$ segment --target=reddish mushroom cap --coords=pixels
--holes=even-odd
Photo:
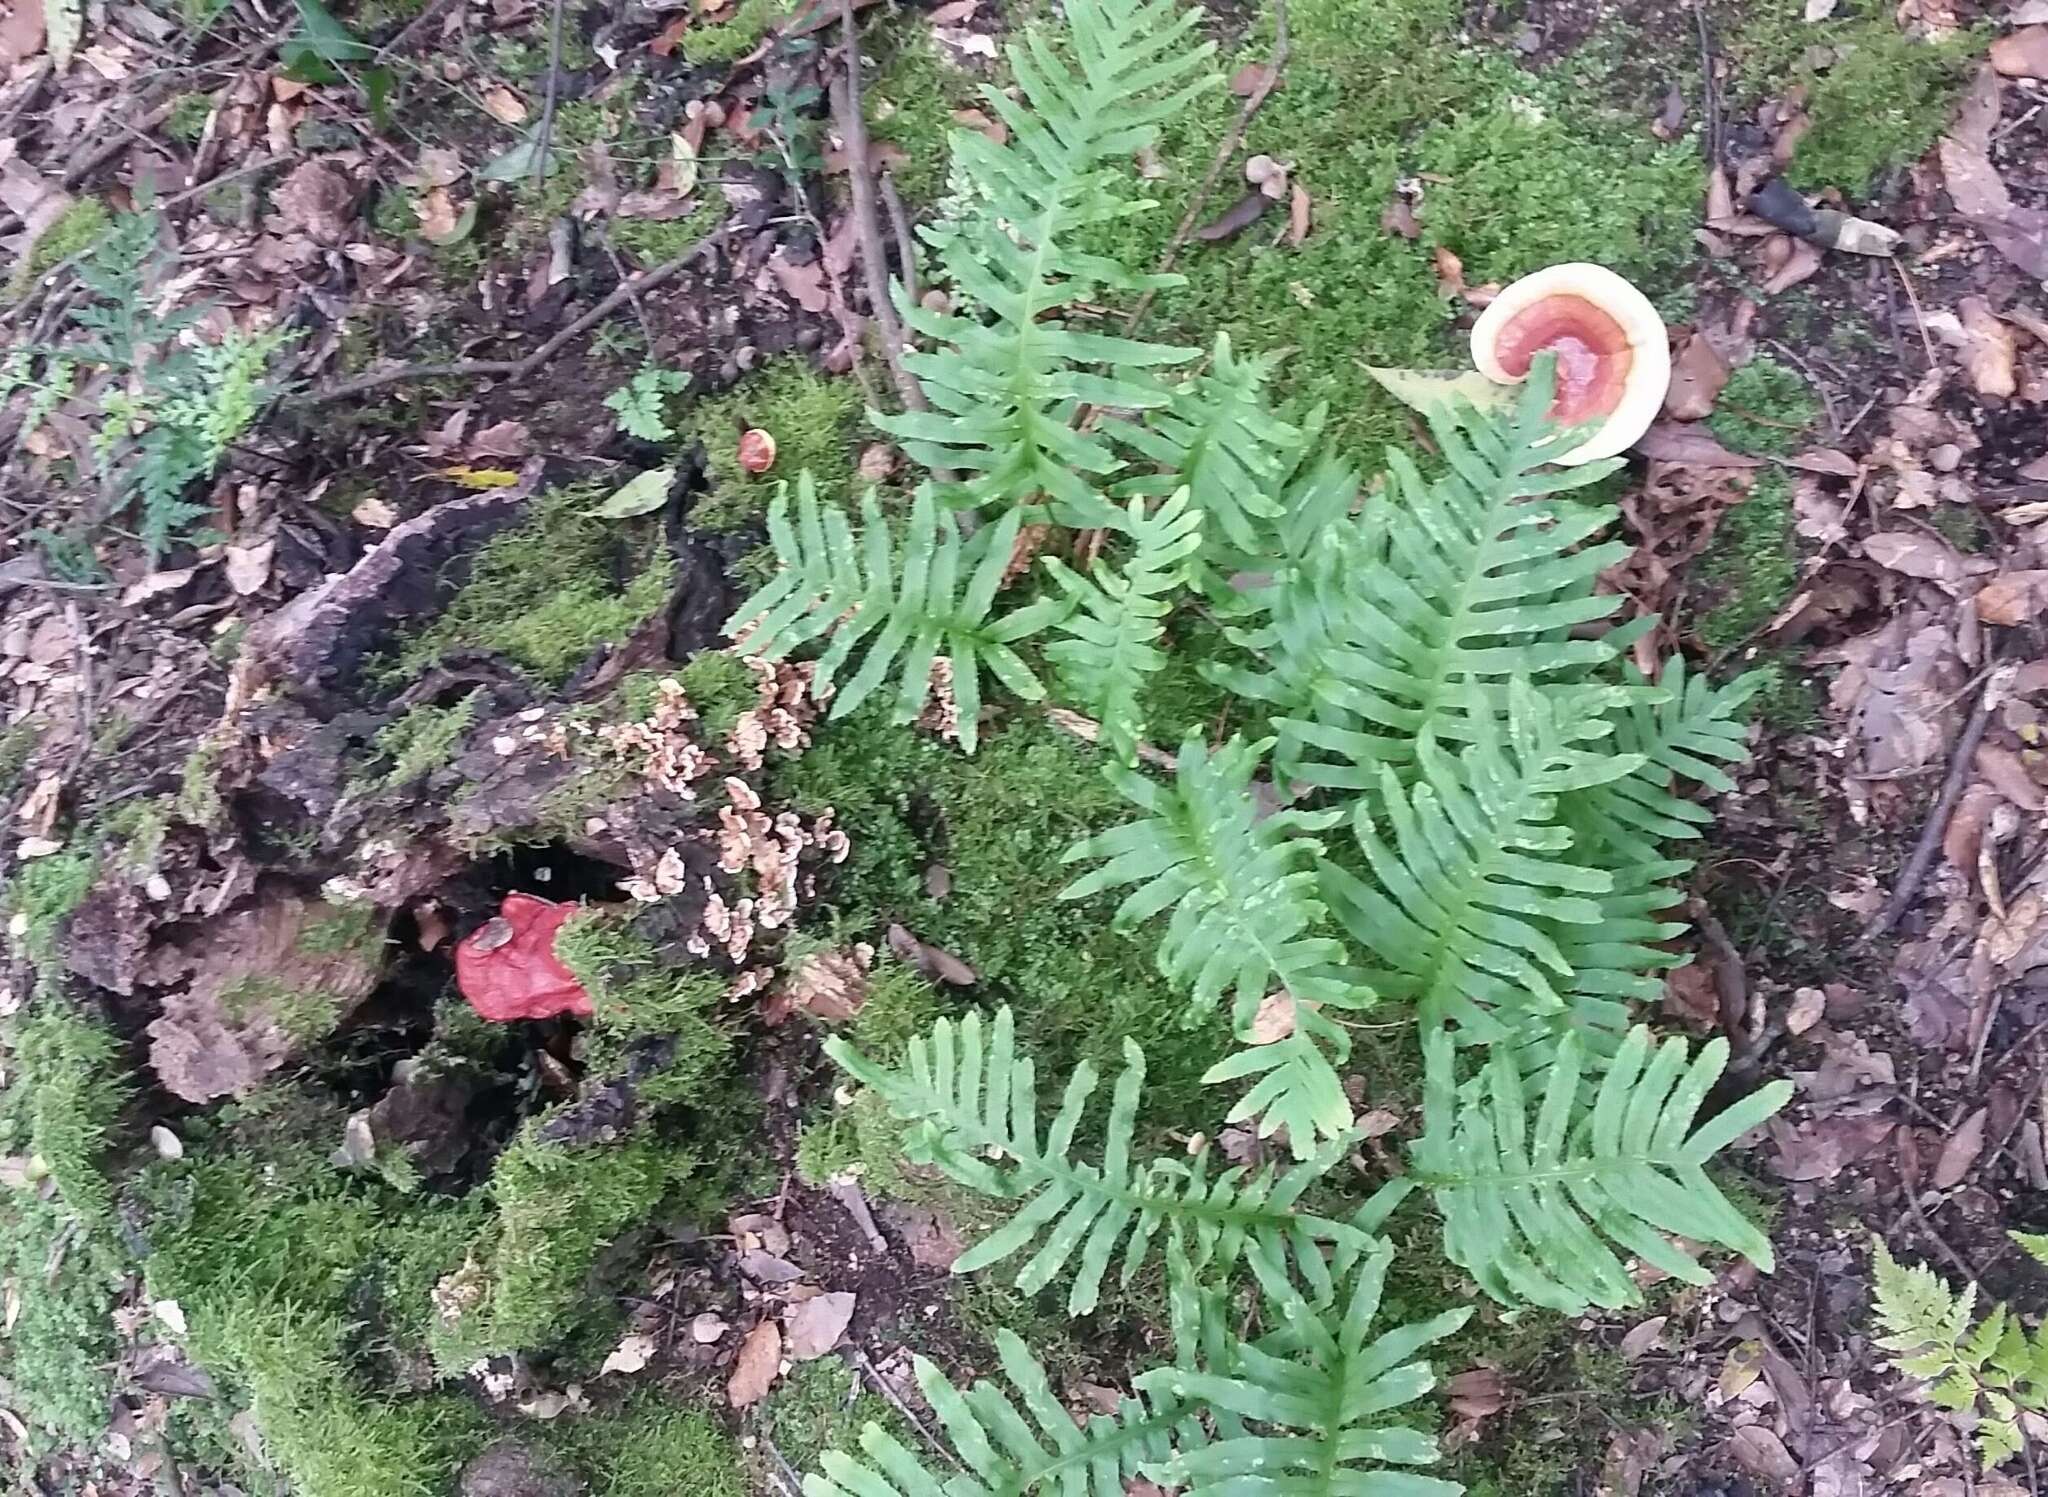
[[[594,1010],[588,993],[555,954],[555,940],[561,926],[582,907],[574,903],[557,903],[523,893],[510,893],[502,900],[500,913],[459,943],[455,952],[458,988],[479,1016],[495,1022],[547,1018],[566,1013],[589,1018]]]
[[[1582,443],[1556,461],[1569,466],[1620,453],[1643,434],[1661,407],[1670,379],[1669,345],[1664,324],[1645,296],[1627,280],[1601,265],[1567,264],[1549,267],[1508,285],[1481,314],[1472,333],[1473,360],[1481,373],[1500,384],[1523,381],[1537,353],[1555,353],[1557,388],[1550,415],[1562,425],[1591,430]]]
[[[738,444],[738,456],[741,466],[750,473],[761,474],[772,468],[776,460],[777,448],[774,436],[763,429],[751,428],[743,431]]]

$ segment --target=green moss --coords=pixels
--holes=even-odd
[[[951,131],[960,127],[952,117],[955,110],[980,105],[978,80],[943,57],[927,23],[921,16],[905,13],[863,33],[863,49],[879,66],[863,93],[872,141],[900,149],[907,159],[891,171],[907,207],[926,206],[936,201],[945,183]]]
[[[660,1100],[668,1104],[701,1102],[722,1071],[731,1049],[731,1035],[714,1020],[725,993],[725,979],[701,966],[677,967],[664,961],[651,943],[616,912],[592,910],[572,918],[557,935],[556,954],[590,993],[594,1007],[591,1062],[599,1070],[631,1039],[658,1035],[673,1042],[673,1056],[663,1072]]]
[[[747,1497],[744,1460],[737,1446],[701,1410],[678,1405],[659,1387],[636,1388],[616,1410],[561,1419],[534,1433],[589,1474],[593,1491],[608,1497]]]
[[[1793,81],[1807,85],[1811,128],[1799,141],[1787,174],[1792,183],[1810,192],[1835,187],[1852,200],[1862,198],[1885,169],[1909,165],[1927,151],[1950,118],[1985,36],[1980,27],[1934,42],[1907,36],[1887,5],[1874,4],[1837,17],[1831,25],[1808,30],[1807,46],[1832,49],[1836,60],[1824,69],[1805,64],[1793,71]]]
[[[300,1043],[311,1042],[331,1032],[349,1003],[340,995],[318,989],[293,987],[271,974],[253,973],[237,978],[222,988],[218,996],[222,1012],[233,1023],[244,1024],[260,1018],[268,1018],[287,1036]]]
[[[831,1356],[797,1365],[774,1387],[755,1415],[755,1425],[796,1472],[814,1472],[819,1458],[828,1449],[858,1452],[860,1431],[868,1423],[878,1424],[914,1447],[918,1436],[905,1427],[891,1405],[868,1389],[857,1372],[843,1360]],[[756,1451],[757,1490],[778,1490],[779,1470],[762,1447]]]
[[[1992,536],[1982,514],[1972,505],[1942,504],[1927,513],[1927,522],[1959,552],[1974,554],[1983,552],[1990,543]]]
[[[92,889],[98,862],[95,852],[81,840],[53,855],[21,863],[4,887],[6,908],[10,917],[19,915],[27,922],[22,948],[38,967],[48,967],[54,959],[55,945],[62,923]]]
[[[1820,412],[1820,403],[1800,373],[1767,356],[1759,356],[1734,371],[1721,393],[1709,421],[1710,429],[1733,451],[1778,457],[1797,449],[1809,438]]]
[[[733,531],[757,524],[778,487],[808,468],[823,494],[845,493],[852,482],[854,451],[862,421],[861,396],[853,381],[822,375],[797,358],[775,361],[729,392],[696,403],[679,424],[684,441],[701,443],[706,456],[708,491],[695,502],[689,516],[694,527],[716,531]],[[738,436],[750,427],[766,430],[776,439],[776,465],[764,475],[749,474],[737,461]]]
[[[172,102],[172,108],[164,127],[171,136],[188,144],[196,144],[203,135],[206,122],[212,112],[213,100],[209,93],[189,91],[178,94]]]
[[[904,1171],[903,1148],[904,1126],[892,1117],[885,1102],[873,1093],[860,1091],[844,1106],[833,1105],[830,1111],[805,1125],[799,1135],[795,1161],[799,1179],[818,1188],[841,1176],[854,1175],[877,1198],[909,1198],[919,1194]]]
[[[0,732],[0,792],[10,793],[19,787],[22,773],[42,738],[46,726],[41,719],[29,717],[9,725]]]
[[[737,655],[725,650],[705,650],[695,654],[677,673],[691,705],[697,711],[707,743],[723,743],[742,715],[755,707],[759,696],[755,674]]]
[[[356,950],[372,956],[384,945],[386,928],[375,907],[367,902],[344,904],[325,904],[307,920],[295,943],[300,952],[317,957],[334,956]]]
[[[465,735],[475,721],[485,693],[479,688],[452,706],[441,707],[423,703],[408,709],[406,713],[380,730],[373,741],[374,750],[388,765],[369,787],[371,791],[403,785],[451,762]]]
[[[593,517],[586,513],[601,495],[583,487],[555,490],[537,501],[527,522],[494,538],[478,551],[468,579],[433,625],[415,635],[385,673],[390,680],[411,679],[451,648],[464,645],[499,652],[546,684],[557,685],[600,644],[619,641],[667,600],[674,563],[650,528],[636,539],[617,522]]]
[[[698,1167],[696,1157],[678,1146],[643,1135],[606,1147],[571,1149],[540,1142],[532,1123],[497,1161],[488,1190],[496,1215],[472,1246],[472,1261],[462,1272],[475,1285],[475,1305],[436,1324],[430,1339],[436,1362],[445,1373],[458,1373],[483,1355],[550,1348],[573,1331],[586,1350],[611,1334],[615,1317],[591,1312],[592,1279],[605,1250],[648,1220],[662,1201]]]
[[[899,920],[922,938],[959,955],[979,972],[972,1002],[1015,1004],[1022,1039],[1034,1046],[1041,1078],[1058,1077],[1084,1056],[1114,1074],[1126,1035],[1145,1047],[1149,1063],[1148,1108],[1161,1118],[1207,1115],[1215,1103],[1198,1079],[1223,1043],[1220,1021],[1192,1030],[1182,1025],[1185,1006],[1153,968],[1154,940],[1112,929],[1113,897],[1066,904],[1050,896],[1073,879],[1060,857],[1073,842],[1134,815],[1100,771],[1097,750],[1031,716],[1015,720],[988,735],[973,758],[865,709],[844,721],[819,727],[806,754],[773,767],[768,799],[815,810],[831,805],[852,841],[849,861],[821,895],[844,929],[857,930]],[[927,885],[927,869],[936,862],[947,869],[951,892],[936,899]],[[931,998],[942,1010],[956,1007],[950,989]],[[853,1033],[862,1042],[865,1013]]]
[[[1640,117],[1609,112],[1566,77],[1528,74],[1497,53],[1469,43],[1457,0],[1397,0],[1364,8],[1347,0],[1308,0],[1290,7],[1292,50],[1285,81],[1252,122],[1246,148],[1289,161],[1312,200],[1312,231],[1299,247],[1276,242],[1276,212],[1228,241],[1191,247],[1177,265],[1190,284],[1159,295],[1148,335],[1201,347],[1226,330],[1241,349],[1286,349],[1277,387],[1281,395],[1330,402],[1332,438],[1360,458],[1407,433],[1408,416],[1371,382],[1362,363],[1443,367],[1468,361],[1452,319],[1459,308],[1439,294],[1430,252],[1439,243],[1463,257],[1468,281],[1503,280],[1560,259],[1601,260],[1662,294],[1691,257],[1686,231],[1698,211],[1698,152],[1687,144],[1660,145],[1642,128]],[[1103,231],[1089,246],[1137,267],[1154,265],[1240,100],[1219,89],[1167,128],[1158,153],[1166,175],[1142,188],[1166,206]],[[1424,175],[1417,241],[1388,233],[1380,221],[1398,182]],[[1270,48],[1269,22],[1261,20],[1221,70],[1264,61]],[[1212,214],[1230,201],[1219,192]]]
[[[215,826],[224,812],[219,786],[220,743],[204,738],[194,747],[181,768],[176,807],[179,818],[203,829]]]
[[[606,232],[614,246],[643,268],[662,264],[682,254],[717,227],[726,212],[725,200],[715,189],[701,194],[691,212],[677,219],[614,219],[607,225]]]
[[[17,261],[6,287],[8,299],[18,298],[43,274],[61,262],[92,248],[108,231],[112,224],[112,213],[99,198],[83,197],[72,203],[61,216],[38,236],[27,256]]]
[[[754,48],[783,9],[777,0],[741,0],[737,10],[723,23],[711,23],[701,18],[683,34],[680,51],[691,64],[701,64],[734,60]]]
[[[1792,525],[1789,483],[1773,469],[1760,476],[1748,497],[1723,515],[1707,551],[1694,566],[1693,579],[1703,609],[1694,619],[1693,632],[1710,652],[1726,650],[1753,636],[1790,598],[1798,579],[1798,560]]]

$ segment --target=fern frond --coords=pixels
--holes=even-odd
[[[1281,489],[1301,448],[1305,432],[1274,414],[1265,391],[1277,359],[1274,355],[1237,358],[1227,335],[1218,334],[1206,369],[1180,385],[1167,408],[1153,412],[1143,423],[1119,422],[1114,434],[1162,468],[1160,477],[1131,480],[1118,486],[1117,493],[1154,495],[1187,488],[1204,519],[1208,550],[1220,556],[1259,556],[1269,551],[1272,524],[1286,514]]]
[[[1171,910],[1158,955],[1159,970],[1189,995],[1197,1012],[1207,1012],[1226,992],[1233,997],[1233,1028],[1247,1029],[1261,1001],[1276,983],[1299,999],[1356,1008],[1369,1001],[1344,970],[1341,942],[1317,933],[1326,912],[1315,894],[1314,862],[1322,845],[1305,834],[1329,828],[1339,813],[1287,809],[1261,817],[1251,783],[1270,741],[1249,744],[1239,735],[1212,754],[1193,734],[1181,746],[1169,785],[1122,766],[1105,764],[1105,771],[1125,796],[1149,815],[1096,835],[1067,850],[1063,861],[1105,860],[1061,892],[1062,899],[1077,899],[1129,884],[1138,885],[1121,902],[1114,920],[1128,930]]]
[[[994,1333],[998,1360],[1015,1398],[991,1381],[978,1381],[963,1393],[923,1356],[914,1360],[918,1385],[966,1472],[945,1476],[875,1423],[866,1424],[860,1438],[867,1462],[833,1450],[822,1457],[822,1473],[804,1477],[804,1497],[1018,1497],[1039,1493],[1061,1497],[1125,1497],[1128,1482],[1169,1457],[1177,1431],[1189,1445],[1205,1438],[1190,1413],[1163,1396],[1150,1407],[1139,1399],[1125,1399],[1115,1415],[1095,1415],[1080,1425],[1054,1392],[1045,1370],[1020,1337],[1005,1328]]]
[[[1392,1248],[1381,1246],[1362,1260],[1340,1318],[1326,1316],[1302,1298],[1274,1261],[1255,1251],[1250,1260],[1278,1329],[1272,1337],[1235,1348],[1236,1370],[1229,1374],[1177,1367],[1150,1371],[1137,1379],[1140,1389],[1156,1399],[1188,1399],[1253,1426],[1177,1452],[1172,1460],[1151,1473],[1193,1497],[1342,1497],[1379,1493],[1409,1497],[1457,1497],[1459,1484],[1383,1468],[1428,1465],[1440,1458],[1434,1438],[1407,1426],[1381,1422],[1388,1413],[1418,1399],[1434,1386],[1434,1373],[1415,1353],[1456,1330],[1471,1314],[1469,1307],[1373,1335]]]
[[[1135,551],[1120,570],[1099,569],[1085,578],[1054,557],[1044,563],[1076,607],[1058,625],[1065,637],[1047,646],[1046,654],[1058,671],[1068,698],[1099,719],[1108,748],[1127,766],[1136,762],[1138,746],[1147,733],[1140,698],[1149,678],[1167,661],[1159,644],[1171,606],[1168,596],[1182,586],[1189,563],[1202,546],[1202,514],[1190,504],[1188,490],[1181,488],[1147,517],[1143,498],[1131,498],[1119,528],[1135,542]]]
[[[1614,749],[1641,758],[1633,773],[1568,798],[1562,817],[1579,829],[1582,853],[1609,868],[1622,861],[1654,860],[1662,855],[1664,842],[1697,838],[1712,814],[1677,794],[1675,787],[1682,779],[1723,794],[1736,788],[1723,766],[1740,764],[1748,758],[1747,721],[1741,710],[1763,683],[1761,673],[1749,672],[1715,688],[1703,675],[1688,675],[1682,656],[1673,655],[1663,666],[1654,692],[1641,693],[1615,714]],[[1631,665],[1626,671],[1633,687],[1648,685]]]
[[[1066,605],[1049,599],[997,618],[989,616],[1021,522],[1019,512],[963,541],[950,516],[941,514],[928,486],[919,488],[899,549],[871,491],[864,499],[858,536],[842,510],[820,505],[808,470],[798,478],[794,526],[786,487],[770,505],[767,528],[783,569],[739,606],[725,626],[747,652],[773,661],[829,634],[812,681],[813,696],[839,718],[863,703],[893,675],[898,683],[894,720],[904,724],[916,718],[928,699],[932,662],[941,656],[950,662],[961,746],[970,754],[976,747],[983,667],[1025,701],[1042,698],[1044,688],[1012,646],[1054,622]],[[842,687],[836,678],[859,651],[860,667]]]
[[[1727,1043],[1716,1039],[1689,1061],[1685,1041],[1670,1038],[1652,1056],[1650,1031],[1639,1027],[1629,1035],[1595,1090],[1590,1111],[1580,1109],[1581,1052],[1575,1036],[1561,1041],[1533,1119],[1521,1070],[1512,1055],[1498,1051],[1487,1059],[1480,1096],[1461,1100],[1454,1073],[1454,1046],[1448,1033],[1425,1034],[1425,1131],[1412,1150],[1416,1171],[1444,1216],[1444,1251],[1502,1303],[1529,1302],[1568,1313],[1640,1303],[1641,1296],[1615,1246],[1686,1282],[1707,1283],[1711,1277],[1665,1234],[1729,1248],[1768,1271],[1773,1260],[1769,1238],[1741,1215],[1706,1174],[1704,1166],[1718,1150],[1777,1111],[1790,1096],[1790,1082],[1772,1083],[1695,1128],[1694,1118],[1727,1059]]]
[[[1573,968],[1545,927],[1598,927],[1604,914],[1598,899],[1613,889],[1610,875],[1562,859],[1571,835],[1553,820],[1559,796],[1624,777],[1638,767],[1638,758],[1577,747],[1590,734],[1606,731],[1597,717],[1566,721],[1552,702],[1519,676],[1507,685],[1507,721],[1497,722],[1484,692],[1467,684],[1462,718],[1473,739],[1453,754],[1427,730],[1415,746],[1414,783],[1405,787],[1390,765],[1381,762],[1379,796],[1356,804],[1352,826],[1371,878],[1361,878],[1332,863],[1323,866],[1321,890],[1345,930],[1378,959],[1363,975],[1382,995],[1410,1001],[1426,1028],[1456,1023],[1461,1042],[1500,1041],[1524,1016],[1561,1011]],[[1389,832],[1382,834],[1374,812],[1384,813]]]
[[[1019,96],[987,88],[987,102],[1011,132],[1004,144],[964,129],[951,136],[954,166],[983,201],[974,225],[936,239],[945,273],[970,304],[964,314],[935,313],[897,291],[904,322],[940,347],[904,357],[933,409],[874,418],[920,464],[967,473],[960,498],[971,506],[1035,504],[1049,497],[1055,518],[1069,524],[1107,524],[1110,512],[1099,491],[1122,462],[1105,433],[1077,429],[1081,405],[1144,411],[1167,405],[1172,395],[1151,371],[1188,361],[1199,351],[1075,330],[1057,315],[1060,309],[1109,291],[1178,284],[1179,278],[1138,274],[1074,246],[1077,231],[1139,210],[1120,195],[1129,160],[1209,79],[1200,75],[1214,44],[1187,45],[1199,13],[1172,0],[1079,0],[1063,9],[1074,62],[1063,62],[1037,30],[1007,49]]]
[[[884,1068],[835,1037],[825,1047],[836,1064],[883,1099],[894,1115],[915,1124],[905,1148],[914,1162],[932,1165],[976,1193],[1020,1203],[1010,1220],[955,1261],[954,1272],[967,1274],[1036,1248],[1016,1275],[1018,1288],[1032,1293],[1063,1277],[1069,1279],[1068,1310],[1077,1316],[1094,1310],[1113,1258],[1121,1254],[1119,1282],[1127,1284],[1146,1260],[1162,1230],[1197,1269],[1224,1272],[1255,1246],[1292,1265],[1315,1294],[1327,1299],[1337,1274],[1372,1244],[1365,1231],[1300,1209],[1300,1197],[1336,1156],[1278,1171],[1230,1168],[1212,1176],[1200,1158],[1133,1159],[1135,1118],[1144,1078],[1143,1055],[1127,1040],[1126,1065],[1114,1088],[1099,1163],[1075,1161],[1071,1150],[1099,1077],[1086,1062],[1074,1071],[1050,1128],[1040,1129],[1034,1062],[1017,1052],[1012,1013],[1004,1007],[986,1031],[979,1013],[936,1023],[929,1035],[912,1039],[903,1071]]]
[[[1532,375],[1512,416],[1435,416],[1431,423],[1448,471],[1430,484],[1402,452],[1389,451],[1389,490],[1365,506],[1355,527],[1363,552],[1348,569],[1343,652],[1327,666],[1335,683],[1318,691],[1324,712],[1276,724],[1316,756],[1299,767],[1302,779],[1353,792],[1378,789],[1380,764],[1406,766],[1425,727],[1446,743],[1468,736],[1459,716],[1467,682],[1500,683],[1519,673],[1540,685],[1574,678],[1614,657],[1614,642],[1572,637],[1577,627],[1612,614],[1620,599],[1593,592],[1597,573],[1627,553],[1623,543],[1594,539],[1616,519],[1612,507],[1582,505],[1555,496],[1599,480],[1612,464],[1538,472],[1554,451],[1555,431],[1547,417],[1551,380],[1548,371]]]

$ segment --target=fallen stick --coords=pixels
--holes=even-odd
[[[1158,273],[1169,272],[1188,241],[1218,179],[1243,141],[1250,123],[1278,83],[1290,51],[1287,0],[1274,0],[1275,42],[1264,73],[1245,100],[1212,159],[1159,263]],[[1157,291],[1147,289],[1127,319],[1122,334],[1131,337],[1148,314]]]
[[[1858,940],[1864,945],[1889,931],[1915,900],[1973,769],[1975,752],[1987,728],[1990,713],[2003,696],[2003,685],[2011,676],[2010,668],[1999,667],[1987,673],[1974,707],[1958,739],[1938,795],[1889,900]]]
[[[519,360],[465,360],[449,364],[400,366],[359,376],[321,390],[309,392],[286,402],[287,406],[316,407],[397,383],[430,378],[460,378],[504,375],[521,379],[544,365],[554,354],[623,305],[672,278],[705,250],[724,239],[728,230],[721,226],[676,256],[621,283],[588,310],[532,352]]]
[[[903,366],[904,330],[889,292],[889,277],[878,207],[878,195],[869,157],[869,138],[863,111],[860,78],[861,62],[854,0],[839,0],[845,72],[843,85],[833,87],[833,99],[848,162],[848,178],[865,282],[889,372],[906,410],[928,411],[931,407],[920,386]]]

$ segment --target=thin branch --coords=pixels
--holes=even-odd
[[[536,132],[533,162],[533,182],[536,187],[544,185],[559,87],[562,56],[565,0],[553,0],[550,27],[550,53],[542,113]]]
[[[1864,931],[1859,941],[1866,943],[1888,932],[1914,901],[1944,837],[1948,825],[1973,770],[1975,752],[1985,732],[1991,712],[2003,695],[2003,687],[2011,673],[2003,669],[1987,672],[1976,703],[1959,736],[1945,776],[1929,816],[1885,906]]]
[[[1721,160],[1721,126],[1712,42],[1706,12],[1706,0],[1694,0],[1693,7],[1696,20],[1703,79],[1703,101],[1707,127],[1705,144],[1710,169],[1719,167]]]
[[[878,210],[876,186],[869,157],[869,141],[861,95],[861,63],[854,0],[839,0],[845,70],[843,83],[835,83],[832,95],[848,162],[848,177],[865,281],[885,360],[905,408],[919,412],[931,409],[921,387],[903,366],[904,332],[889,292],[889,276]]]
[[[881,174],[879,186],[897,244],[899,273],[908,300],[915,302],[920,297],[914,238],[905,206],[891,175],[885,171]]]
[[[1170,272],[1191,235],[1221,174],[1244,140],[1249,125],[1281,78],[1290,50],[1287,0],[1273,0],[1276,38],[1264,72],[1246,98],[1232,124],[1222,140],[1161,259],[1158,272]],[[1130,338],[1146,318],[1157,292],[1146,290],[1124,324],[1123,335]]]
[[[468,360],[439,365],[404,365],[360,376],[322,390],[308,392],[286,403],[291,406],[316,407],[394,384],[423,379],[480,377],[502,375],[523,379],[545,364],[554,354],[623,305],[674,277],[702,252],[723,240],[728,232],[722,225],[676,256],[621,283],[595,305],[524,358],[517,360]]]
[[[862,1370],[873,1387],[885,1397],[935,1452],[941,1455],[958,1470],[965,1469],[949,1447],[936,1438],[917,1414],[879,1373],[865,1349],[855,1346],[855,1355]]]

